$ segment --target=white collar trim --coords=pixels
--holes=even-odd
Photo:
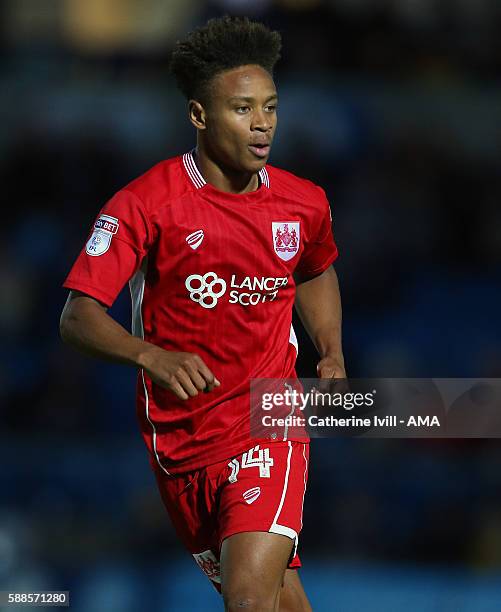
[[[190,179],[196,188],[199,189],[205,186],[206,182],[194,161],[193,150],[183,155],[183,164]],[[269,175],[265,167],[259,171],[259,176],[262,184],[268,188],[270,187]]]
[[[199,171],[194,159],[193,155],[193,151],[188,152],[183,155],[183,163],[187,172],[189,177],[197,189],[201,188],[207,183]]]

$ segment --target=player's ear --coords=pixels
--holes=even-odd
[[[204,108],[201,103],[195,100],[189,100],[189,119],[196,129],[201,130],[206,129],[206,113]]]

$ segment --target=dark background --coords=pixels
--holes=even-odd
[[[0,185],[3,200],[0,251],[0,589],[70,589],[78,612],[134,612],[138,610],[217,610],[222,606],[205,578],[176,539],[160,501],[134,419],[134,370],[91,361],[61,344],[57,322],[66,297],[62,283],[100,207],[118,189],[162,159],[187,151],[196,143],[183,100],[166,71],[173,42],[206,19],[226,12],[260,18],[284,35],[283,59],[275,72],[280,95],[279,126],[270,162],[320,183],[330,196],[340,257],[337,265],[344,305],[344,343],[348,374],[353,377],[501,377],[501,205],[501,4],[495,0],[222,0],[205,3],[193,0],[4,0],[1,4]],[[301,550],[304,582],[316,610],[492,611],[501,609],[501,444],[496,440],[344,440],[314,440]],[[313,376],[317,357],[300,329],[299,373]],[[125,291],[111,312],[128,327],[131,309]]]

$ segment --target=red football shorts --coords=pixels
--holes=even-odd
[[[220,592],[220,552],[223,539],[237,533],[255,531],[263,531],[285,535],[295,542],[287,567],[294,568],[302,567],[297,551],[298,535],[301,530],[304,498],[308,474],[309,444],[291,441],[261,443],[237,456],[185,474],[170,476],[151,458],[152,464],[162,498],[178,536],[215,587]]]

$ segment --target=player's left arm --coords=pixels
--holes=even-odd
[[[338,279],[335,271],[332,265],[318,276],[297,284],[295,306],[299,316],[306,330],[313,342],[321,358],[317,366],[317,375],[321,378],[346,378],[341,335],[342,310]]]

